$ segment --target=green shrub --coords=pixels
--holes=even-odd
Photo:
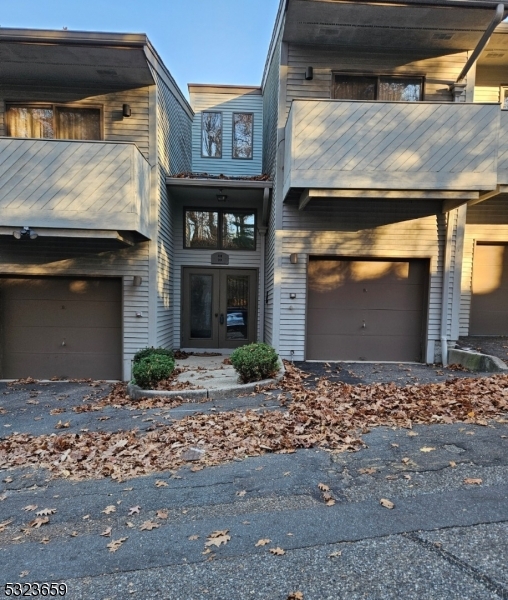
[[[140,350],[134,355],[133,362],[134,364],[147,357],[155,354],[160,355],[168,356],[173,358],[173,351],[160,347],[156,348],[152,347],[147,347]]]
[[[133,368],[133,378],[135,383],[143,389],[152,389],[157,383],[170,377],[175,367],[175,362],[172,356],[157,353],[153,353],[145,357],[134,363]]]
[[[262,380],[270,377],[277,371],[279,363],[277,354],[272,347],[264,343],[255,343],[243,346],[238,348],[231,354],[230,359],[233,366],[238,373],[242,382],[245,383]]]

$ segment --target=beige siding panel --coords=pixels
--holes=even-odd
[[[116,243],[98,240],[60,239],[39,238],[22,245],[9,236],[0,236],[0,276],[11,275],[33,276],[114,277],[122,278],[123,314],[123,340],[122,344],[123,362],[123,377],[129,380],[131,371],[131,361],[135,352],[148,344],[148,291],[149,287],[148,268],[148,255],[149,241],[124,249],[119,249]],[[136,274],[142,277],[142,286],[133,286],[133,278]]]
[[[452,102],[448,86],[456,80],[467,59],[466,52],[428,58],[423,56],[397,53],[360,51],[354,53],[343,48],[339,49],[323,47],[289,44],[289,64],[287,98],[287,112],[294,98],[316,98],[326,99],[331,98],[332,71],[338,71],[380,74],[417,75],[425,77],[425,101]],[[310,65],[314,66],[314,79],[309,81],[305,81],[305,68]]]
[[[303,360],[305,356],[305,331],[307,296],[307,272],[308,256],[318,257],[322,256],[398,259],[430,259],[430,272],[428,276],[426,339],[427,343],[439,340],[442,287],[442,253],[446,231],[446,222],[439,203],[426,201],[385,201],[341,200],[336,202],[316,201],[304,211],[299,211],[294,204],[284,204],[283,223],[284,230],[277,232],[281,246],[282,275],[281,286],[281,357]],[[291,253],[298,253],[298,264],[290,264],[289,257]],[[296,299],[289,298],[292,293],[296,294]],[[447,326],[451,334],[451,322]]]
[[[469,335],[470,316],[473,278],[473,266],[476,242],[508,243],[508,195],[501,195],[468,208],[464,244],[464,251],[462,271],[460,320],[460,335],[465,336]]]
[[[497,179],[497,148],[491,141],[497,137],[500,115],[497,106],[471,104],[393,103],[295,100],[286,126],[285,169],[284,195],[292,188],[433,189],[487,189],[496,185]]]
[[[149,184],[150,170],[148,163],[133,144],[116,143],[49,140],[27,140],[4,138],[0,140],[0,225],[22,226],[28,223],[33,227],[63,227],[136,231],[148,237]]]
[[[148,159],[149,145],[148,113],[149,109],[149,87],[145,87],[102,94],[92,89],[82,89],[38,88],[19,86],[14,88],[0,84],[0,136],[5,135],[5,127],[4,118],[5,102],[36,102],[69,103],[86,106],[91,105],[101,106],[103,110],[104,134],[104,139],[108,141],[129,142],[135,143],[144,156]],[[122,116],[122,108],[124,103],[131,105],[132,116],[128,118]]]

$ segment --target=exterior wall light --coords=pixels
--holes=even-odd
[[[123,106],[122,113],[123,117],[131,117],[131,106],[128,104],[123,104]]]
[[[296,253],[291,253],[290,256],[290,263],[293,264],[297,264],[298,262],[298,254]]]
[[[216,197],[218,202],[224,202],[226,201],[228,196],[225,194],[219,193],[221,194],[217,194]]]
[[[137,275],[133,277],[133,286],[138,287],[142,285],[143,280],[141,276]]]
[[[305,71],[305,80],[313,80],[313,68],[312,66],[308,66]]]
[[[29,227],[25,226],[22,229],[17,231],[13,231],[13,234],[14,238],[19,240],[22,239],[27,239],[34,240],[38,238],[38,234],[30,229]]]

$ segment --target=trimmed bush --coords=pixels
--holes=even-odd
[[[133,378],[135,383],[143,389],[152,389],[157,383],[170,377],[175,367],[175,362],[172,356],[157,353],[153,353],[133,363]]]
[[[173,351],[160,347],[156,348],[152,347],[147,347],[140,350],[134,355],[133,360],[133,364],[137,363],[144,358],[155,354],[160,355],[168,356],[173,358]]]
[[[275,374],[278,369],[279,363],[278,355],[272,347],[264,343],[253,343],[253,344],[242,346],[238,348],[231,354],[230,359],[233,366],[238,373],[242,382],[246,383],[258,381],[268,378]]]

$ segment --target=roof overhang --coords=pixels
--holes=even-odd
[[[143,34],[128,34],[18,29],[0,28],[0,83],[5,84],[13,84],[56,85],[65,87],[94,86],[103,89],[129,89],[153,84],[154,80],[147,60],[146,49],[149,44],[147,37]]]
[[[392,48],[414,51],[430,49],[438,54],[445,52],[450,53],[474,49],[493,17],[498,1],[450,0],[446,1],[420,0],[372,0],[368,1],[336,0],[287,0],[283,40],[291,43],[332,45],[336,47]]]
[[[208,178],[199,178],[167,177],[166,182],[169,187],[182,188],[182,187],[203,188],[203,187],[237,189],[270,189],[274,186],[272,181],[263,181],[255,180]]]

